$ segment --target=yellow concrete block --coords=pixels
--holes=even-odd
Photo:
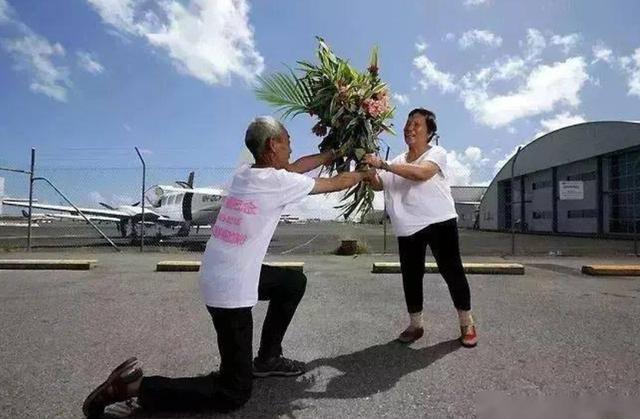
[[[463,263],[463,267],[466,274],[482,274],[505,275],[524,275],[524,265],[513,263]],[[400,263],[396,262],[374,262],[372,270],[373,273],[401,273]],[[432,262],[425,263],[425,273],[438,273],[439,270],[436,264]]]
[[[582,273],[589,275],[596,276],[640,276],[640,265],[586,265],[581,268]]]
[[[7,270],[90,270],[92,266],[96,264],[98,260],[81,260],[63,259],[59,260],[41,259],[17,259],[13,260],[0,260],[0,269]]]
[[[201,261],[162,261],[157,263],[156,267],[156,271],[161,272],[195,272],[199,271]]]
[[[201,264],[201,261],[160,261],[156,267],[156,271],[163,272],[198,272]],[[304,268],[304,262],[265,262],[266,265],[285,268],[303,272]]]

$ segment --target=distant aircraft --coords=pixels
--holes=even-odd
[[[99,203],[103,208],[78,208],[91,220],[116,222],[123,238],[128,235],[137,236],[135,226],[141,222],[150,222],[167,227],[181,226],[177,236],[188,236],[191,226],[200,226],[213,224],[220,210],[225,193],[222,189],[214,188],[193,188],[194,172],[191,172],[187,181],[175,181],[178,186],[166,185],[154,185],[145,192],[145,200],[150,205],[145,206],[144,220],[142,220],[142,209],[139,202],[129,205],[112,206],[105,203]],[[68,214],[51,213],[37,215],[43,217],[85,220],[72,206],[53,205],[34,203],[32,208],[63,212]],[[28,200],[20,199],[3,199],[2,205],[29,208]],[[28,216],[25,210],[22,215]]]

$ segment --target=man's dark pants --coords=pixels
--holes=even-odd
[[[170,378],[158,376],[144,377],[141,383],[139,401],[144,408],[150,410],[188,410],[211,409],[219,411],[228,411],[239,408],[250,399],[252,387],[252,347],[253,323],[251,307],[235,308],[219,308],[207,306],[215,327],[221,362],[219,371],[206,376],[178,378]],[[281,343],[306,287],[306,277],[303,273],[289,269],[262,265],[259,282],[259,300],[270,300],[263,327],[258,357],[263,360],[280,356],[282,352]]]

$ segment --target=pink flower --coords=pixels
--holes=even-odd
[[[372,117],[376,118],[381,114],[385,112],[389,109],[389,102],[387,94],[381,93],[378,98],[375,94],[372,98],[365,99],[362,104],[363,110]]]

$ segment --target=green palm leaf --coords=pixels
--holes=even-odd
[[[283,113],[283,118],[293,117],[301,113],[308,112],[308,106],[312,99],[311,94],[311,89],[304,80],[298,79],[291,71],[290,74],[277,73],[266,77],[259,77],[259,85],[256,87],[255,92],[258,98],[276,107],[278,111]]]

